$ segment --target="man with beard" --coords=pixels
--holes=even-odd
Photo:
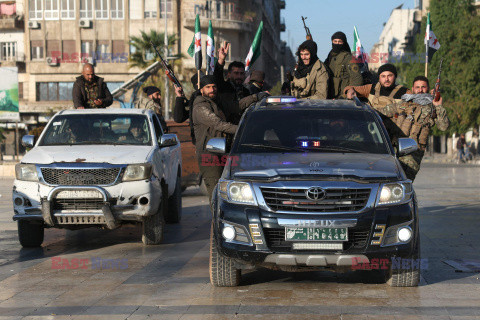
[[[329,75],[325,65],[317,58],[317,44],[311,40],[307,40],[300,45],[296,54],[299,58],[298,62],[291,85],[291,95],[297,98],[318,99],[327,99]]]
[[[230,47],[230,43],[224,43],[224,45],[219,49],[218,54],[218,60],[216,64],[213,75],[214,75],[217,86],[218,92],[219,94],[226,93],[235,93],[235,99],[238,101],[247,96],[251,94],[250,93],[247,88],[244,87],[243,83],[245,80],[245,66],[242,62],[236,61],[231,62],[228,67],[227,80],[224,79],[224,70],[225,60],[228,54]]]
[[[154,86],[148,86],[144,88],[143,89],[144,93],[146,94],[149,100],[144,104],[143,108],[145,109],[149,109],[154,110],[158,117],[162,126],[164,132],[168,132],[168,128],[165,120],[162,114],[161,93],[160,89]]]
[[[249,82],[246,86],[250,94],[256,94],[262,92],[264,84],[265,74],[263,71],[254,70],[253,72],[252,70],[250,77]]]
[[[103,79],[95,75],[93,64],[86,63],[83,67],[81,76],[77,77],[73,87],[72,94],[73,101],[75,109],[104,108],[110,106],[113,102],[113,98]]]
[[[396,131],[400,136],[409,137],[415,140],[419,146],[419,150],[409,155],[400,157],[399,160],[408,178],[414,180],[418,172],[428,143],[428,139],[431,129],[435,124],[440,131],[446,131],[450,123],[445,108],[442,106],[443,98],[438,101],[433,101],[433,97],[429,92],[429,82],[427,78],[423,76],[419,76],[414,79],[412,88],[413,94],[405,94],[401,97],[401,101],[387,106],[381,109],[377,109],[380,113],[387,117],[389,121],[396,125]],[[389,129],[389,133],[394,131]],[[393,137],[394,140],[399,137]]]
[[[325,61],[325,65],[330,68],[331,73],[330,75],[333,81],[330,82],[331,86],[330,90],[332,98],[339,98],[343,96],[343,92],[346,86],[358,86],[363,85],[363,79],[359,67],[356,63],[352,62],[353,60],[350,47],[347,41],[346,35],[342,32],[338,31],[332,35],[331,39],[332,41],[332,49]]]
[[[235,133],[238,126],[231,122],[227,121],[230,110],[234,110],[238,109],[242,112],[252,104],[269,95],[264,92],[248,96],[243,99],[239,102],[233,101],[234,106],[226,106],[227,102],[223,100],[219,97],[214,75],[204,75],[200,81],[200,88],[201,95],[196,97],[193,106],[192,118],[193,122],[196,140],[195,146],[201,174],[207,188],[208,193],[211,200],[213,190],[219,179],[223,171],[225,163],[218,155],[207,153],[206,146],[210,138],[220,137],[231,138]]]
[[[384,64],[378,69],[379,81],[374,87],[371,83],[363,86],[348,86],[344,88],[344,93],[348,99],[353,99],[353,96],[357,96],[362,99],[367,99],[372,107],[379,110],[389,104],[392,104],[400,100],[403,95],[408,92],[409,93],[408,89],[400,85],[395,84],[397,75],[397,71],[395,66],[391,64]]]

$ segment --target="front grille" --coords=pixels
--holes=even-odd
[[[103,199],[99,198],[85,198],[83,199],[77,198],[73,199],[53,199],[52,206],[53,210],[65,210],[69,211],[74,210],[101,210],[104,203]],[[115,204],[117,200],[113,199],[109,202],[112,204]]]
[[[88,169],[50,168],[41,168],[42,175],[46,183],[53,185],[106,185],[113,184],[116,180],[120,172],[120,168],[110,168]]]
[[[104,217],[102,216],[95,216],[84,215],[80,216],[56,216],[57,222],[59,224],[74,224],[78,225],[79,224],[105,224],[106,222]]]
[[[261,188],[264,199],[269,208],[275,211],[306,212],[354,212],[363,209],[367,203],[372,189],[325,189],[325,197],[320,200],[311,200],[306,197],[306,189],[282,188]]]
[[[267,246],[274,252],[292,252],[292,241],[285,241],[285,228],[264,228],[263,230]],[[363,228],[349,229],[348,232],[348,241],[344,241],[343,252],[351,249],[360,249],[365,248],[369,237],[370,229],[368,226]]]

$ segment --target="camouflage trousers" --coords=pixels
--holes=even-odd
[[[417,174],[420,169],[420,165],[424,155],[424,151],[420,150],[418,150],[413,153],[408,155],[407,155],[399,157],[400,164],[401,164],[404,171],[408,179],[411,179],[412,181],[413,182]]]

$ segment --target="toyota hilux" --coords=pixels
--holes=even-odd
[[[342,272],[358,269],[358,265],[381,269],[387,282],[393,286],[417,286],[420,275],[418,265],[420,257],[419,230],[416,199],[411,180],[407,179],[398,160],[399,156],[407,155],[419,149],[416,142],[408,138],[399,138],[393,147],[381,117],[374,109],[357,101],[339,100],[297,100],[291,97],[270,97],[248,108],[243,117],[229,151],[224,138],[209,139],[207,151],[219,154],[228,152],[228,160],[212,199],[212,224],[210,252],[210,280],[214,286],[235,286],[240,283],[242,270],[264,267],[289,271],[327,269]]]
[[[39,246],[44,242],[44,228],[58,228],[75,229],[89,227],[98,227],[114,229],[126,223],[142,223],[142,239],[145,244],[157,244],[162,241],[165,222],[177,223],[181,217],[181,155],[180,144],[175,134],[165,134],[157,116],[152,110],[126,109],[90,109],[88,110],[68,110],[62,111],[53,116],[35,144],[34,136],[23,136],[22,143],[31,149],[16,167],[16,177],[13,187],[13,219],[17,221],[19,240],[22,246],[27,247]]]

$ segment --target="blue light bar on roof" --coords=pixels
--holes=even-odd
[[[294,97],[280,97],[276,96],[278,97],[268,97],[266,101],[268,103],[292,103],[297,101],[298,100]]]

